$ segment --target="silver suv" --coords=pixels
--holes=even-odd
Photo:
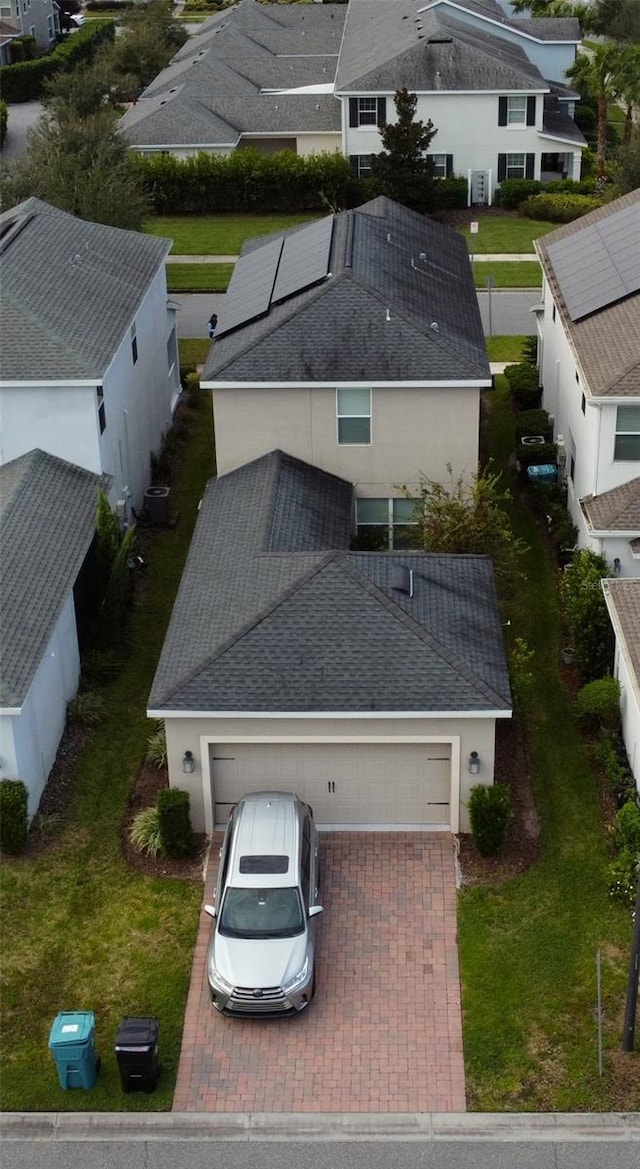
[[[222,847],[214,903],[204,908],[215,921],[208,953],[208,979],[214,1007],[224,1013],[244,1015],[280,1015],[305,1009],[314,994],[315,919],[323,910],[316,902],[318,894],[318,836],[311,809],[292,792],[266,791],[246,795],[231,811]]]

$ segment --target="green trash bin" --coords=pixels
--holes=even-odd
[[[56,1063],[60,1086],[64,1089],[78,1087],[89,1089],[95,1085],[99,1068],[99,1060],[95,1052],[94,1043],[95,1020],[93,1011],[82,1012],[59,1012],[51,1027],[48,1045]]]

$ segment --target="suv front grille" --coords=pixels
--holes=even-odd
[[[263,988],[258,996],[254,988],[235,987],[227,1003],[227,1009],[239,1011],[246,1013],[271,1013],[279,1011],[285,1012],[292,1009],[292,1005],[287,999],[283,991],[280,987]]]

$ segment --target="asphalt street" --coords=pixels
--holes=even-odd
[[[505,290],[491,292],[491,335],[533,334],[536,330],[535,315],[529,310],[540,301],[540,290],[518,291]],[[178,315],[178,335],[183,338],[206,337],[206,323],[213,312],[219,313],[225,294],[185,294],[173,293],[171,299],[181,306]],[[489,292],[477,293],[485,335],[489,335]]]

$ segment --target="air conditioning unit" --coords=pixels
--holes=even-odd
[[[523,435],[520,441],[522,446],[538,446],[545,445],[546,441],[544,435]]]

